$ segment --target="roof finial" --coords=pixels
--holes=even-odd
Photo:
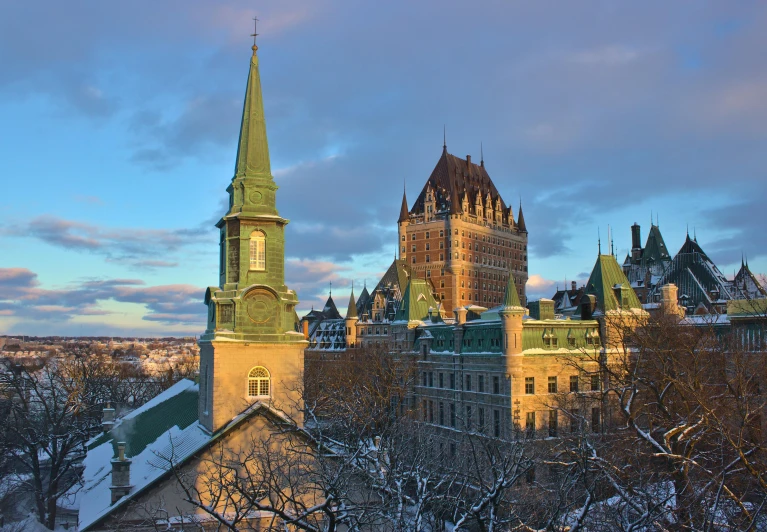
[[[653,221],[654,221],[652,209],[651,212],[651,228],[654,224]]]
[[[688,241],[689,239],[689,223],[687,223],[686,226],[686,235]]]
[[[694,225],[694,240],[697,244],[697,242],[696,228]]]
[[[256,39],[258,35],[257,30],[257,24],[258,20],[257,17],[253,17],[254,25],[254,33],[250,35],[253,37],[253,44],[252,49],[254,54],[255,54],[258,48],[256,44]]]
[[[483,144],[481,140],[481,157],[480,166],[484,166],[484,161],[483,148]]]
[[[446,124],[443,124],[443,151],[446,151]]]
[[[745,264],[744,261],[744,254],[742,251],[741,256],[741,268],[743,268]]]
[[[601,255],[601,232],[599,226],[598,229],[598,254]]]
[[[329,281],[329,297],[332,297],[332,281]]]

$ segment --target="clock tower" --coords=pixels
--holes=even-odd
[[[300,389],[303,381],[303,353],[306,343],[302,334],[296,331],[295,307],[298,303],[297,295],[284,284],[284,230],[288,221],[279,215],[276,205],[277,186],[271,173],[257,52],[258,47],[254,44],[245,96],[234,175],[227,189],[229,196],[229,209],[216,225],[220,232],[219,284],[208,288],[204,297],[208,312],[207,328],[200,340],[200,421],[211,432],[218,430],[255,401],[267,402],[300,422],[302,409]]]

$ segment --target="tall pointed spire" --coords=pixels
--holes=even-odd
[[[523,214],[521,196],[520,198],[520,202],[519,213],[517,219],[517,225],[519,232],[522,232],[527,233],[526,225],[525,222]]]
[[[354,294],[354,290],[352,286],[352,289],[346,315],[346,319],[354,318],[358,318],[358,316]]]
[[[400,223],[409,220],[409,212],[405,189],[403,185],[403,196],[400,214],[398,221]]]
[[[264,113],[259,67],[257,52],[258,47],[254,44],[252,48],[253,52],[251,60],[242,117],[235,168],[235,177],[265,177],[272,179]]]

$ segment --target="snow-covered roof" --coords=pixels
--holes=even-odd
[[[260,402],[254,403],[217,433],[211,434],[198,421],[198,402],[199,386],[192,381],[185,378],[138,409],[119,419],[111,431],[92,439],[88,444],[88,452],[84,460],[81,483],[64,498],[64,507],[79,510],[79,530],[86,530],[150,486],[168,472],[170,458],[176,464],[181,464],[234,427],[257,410],[264,408],[281,417],[279,412]],[[130,473],[131,489],[128,495],[118,500],[115,504],[111,504],[111,461],[116,455],[116,446],[118,441],[126,443],[126,453],[131,460]]]

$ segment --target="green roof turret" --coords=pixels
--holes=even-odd
[[[509,275],[508,282],[507,281],[506,291],[502,306],[503,306],[503,310],[510,309],[518,308],[522,308],[518,293],[516,288],[513,275]]]

